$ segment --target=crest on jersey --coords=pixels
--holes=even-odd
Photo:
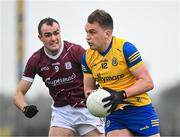
[[[118,63],[116,58],[114,56],[112,59],[112,64],[113,66],[117,66]]]
[[[70,68],[71,70],[72,66],[71,62],[65,62],[65,69],[69,70]]]

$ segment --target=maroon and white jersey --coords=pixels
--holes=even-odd
[[[37,73],[42,79],[45,83],[45,85],[49,88],[49,92],[52,97],[54,101],[54,106],[57,107],[68,105],[68,104],[75,107],[83,107],[85,106],[84,102],[85,100],[83,84],[83,75],[81,67],[81,60],[82,56],[85,51],[81,46],[67,41],[63,41],[61,49],[59,53],[59,54],[55,56],[51,56],[46,53],[43,47],[33,54],[29,59],[26,65],[22,80],[23,79],[32,82],[33,82],[34,78]]]

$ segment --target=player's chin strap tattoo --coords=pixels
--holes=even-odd
[[[26,117],[31,118],[35,116],[39,111],[38,111],[36,106],[32,105],[28,105],[27,107],[26,105],[23,109],[23,113],[24,113]]]
[[[131,104],[131,103],[124,101],[122,101],[126,98],[127,98],[126,92],[124,90],[118,91],[118,92],[108,88],[102,88],[107,91],[111,94],[111,95],[103,99],[102,102],[109,102],[105,104],[104,107],[106,107],[111,106],[109,110],[107,111],[110,112],[114,111],[118,104]]]

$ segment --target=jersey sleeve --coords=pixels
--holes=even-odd
[[[92,76],[92,73],[88,66],[86,62],[86,53],[84,53],[82,57],[82,63],[81,64],[84,76]]]
[[[30,82],[33,82],[34,78],[36,74],[36,63],[34,62],[36,62],[34,58],[33,59],[33,55],[31,58],[29,58],[28,62],[26,64],[22,79]]]
[[[125,59],[129,69],[132,70],[138,67],[143,64],[143,61],[139,52],[136,47],[132,44],[128,42],[125,42],[123,47],[123,51]]]

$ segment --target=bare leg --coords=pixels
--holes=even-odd
[[[105,135],[101,133],[98,133],[100,132],[96,129],[93,130],[82,136],[85,137],[105,137]]]
[[[65,128],[55,127],[50,127],[49,133],[49,137],[71,137],[75,136],[75,132],[73,130]]]
[[[160,137],[160,134],[159,133],[151,136],[148,137]]]
[[[131,137],[135,136],[127,129],[124,129],[120,130],[114,130],[110,132],[107,133],[107,137],[111,137],[120,136]]]

